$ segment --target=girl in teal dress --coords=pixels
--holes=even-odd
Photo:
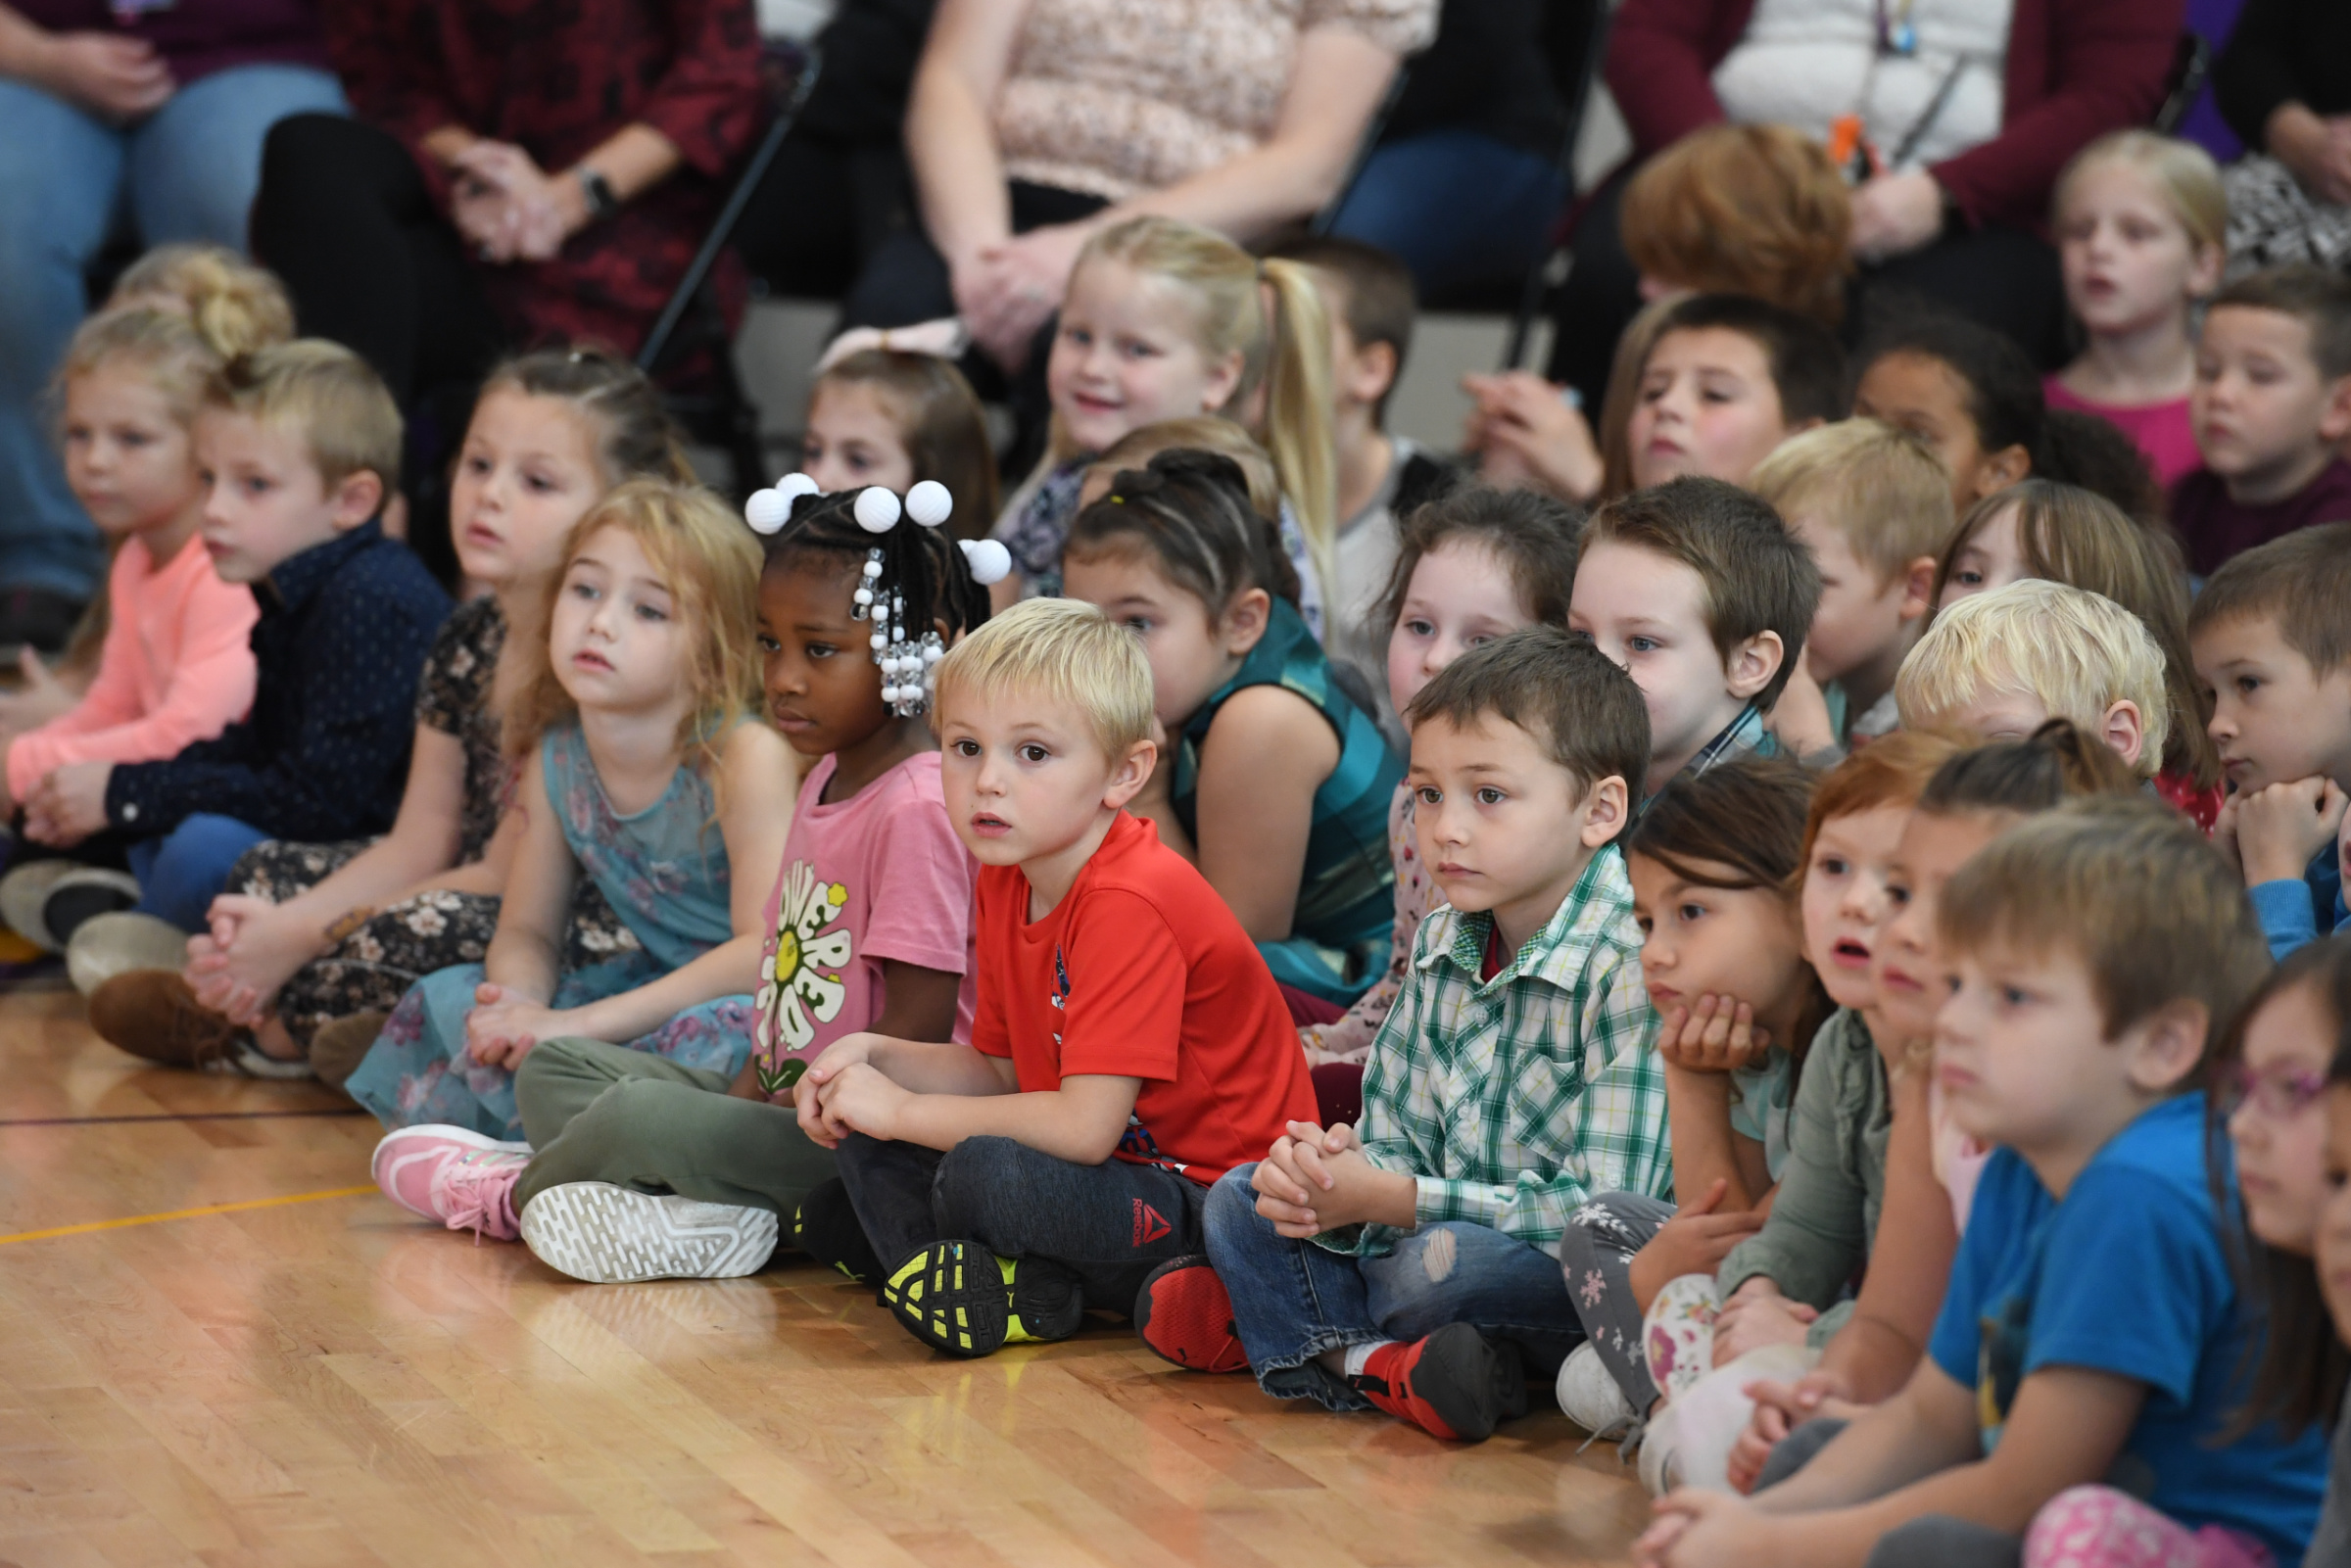
[[[782,737],[752,718],[759,689],[753,623],[760,549],[739,518],[701,489],[645,479],[619,487],[573,528],[548,616],[549,645],[516,721],[540,735],[517,796],[531,810],[485,963],[436,971],[408,990],[346,1089],[389,1127],[448,1122],[497,1140],[520,1137],[512,1071],[543,1039],[582,1036],[631,1046],[732,1076],[746,1060],[761,940],[762,896],[779,870],[795,774]],[[580,876],[593,880],[643,949],[559,974],[565,916]]]
[[[1107,497],[1078,514],[1062,558],[1065,590],[1138,631],[1153,670],[1157,717],[1167,736],[1155,776],[1129,808],[1155,821],[1162,840],[1193,861],[1249,931],[1302,1022],[1333,1021],[1386,970],[1391,929],[1393,875],[1387,844],[1388,804],[1404,770],[1362,699],[1350,692],[1297,612],[1295,577],[1267,521],[1252,510],[1241,469],[1223,455],[1180,450],[1160,453],[1145,470],[1122,470]]]

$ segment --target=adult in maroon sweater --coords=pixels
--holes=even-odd
[[[328,41],[359,119],[294,118],[268,138],[252,232],[257,253],[288,281],[303,331],[346,343],[374,364],[405,407],[445,387],[468,388],[505,347],[576,338],[634,353],[682,274],[724,195],[724,181],[753,136],[762,106],[753,0],[338,0],[327,8]],[[739,269],[720,276],[731,309],[742,300]]]
[[[2163,98],[2183,25],[2183,0],[2014,0],[1999,74],[1997,132],[1919,167],[1877,176],[1857,189],[1853,242],[1865,294],[1900,290],[1929,296],[2012,336],[2043,358],[2062,354],[2063,299],[2056,259],[2043,239],[2050,190],[2065,163],[2097,134],[2146,121]],[[1632,132],[1636,161],[1727,115],[1715,89],[1715,71],[1748,39],[1759,0],[1624,0],[1610,34],[1606,77]],[[1603,388],[1615,333],[1638,306],[1637,283],[1615,229],[1615,204],[1621,178],[1604,190],[1575,235],[1575,264],[1562,305],[1552,376],[1574,382],[1592,399]],[[1880,7],[1893,28],[1913,16],[1923,36],[1932,24],[1928,13],[1891,0]],[[1907,125],[1869,126],[1874,136],[1897,142]]]

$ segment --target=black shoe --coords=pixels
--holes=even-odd
[[[28,587],[0,590],[0,648],[14,658],[14,650],[27,644],[46,655],[62,652],[79,622],[85,606],[79,601],[50,590]]]
[[[853,1283],[866,1284],[876,1282],[884,1269],[854,1212],[841,1179],[834,1178],[808,1191],[791,1218],[791,1239],[793,1246],[826,1267],[836,1270]]]
[[[962,1357],[985,1356],[1008,1343],[1053,1342],[1069,1338],[1082,1324],[1084,1306],[1080,1284],[1069,1269],[1045,1259],[1000,1258],[976,1241],[945,1241],[919,1249],[892,1270],[881,1289],[883,1305],[917,1338],[938,1350]]]
[[[141,895],[137,881],[127,874],[99,868],[83,868],[67,873],[49,888],[41,906],[41,923],[61,949],[70,944],[74,931],[91,918],[133,909]]]

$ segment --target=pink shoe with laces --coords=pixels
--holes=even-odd
[[[473,1230],[478,1241],[484,1236],[503,1241],[518,1240],[520,1232],[511,1200],[512,1191],[532,1156],[528,1144],[499,1142],[459,1126],[426,1124],[398,1129],[379,1142],[371,1162],[371,1174],[384,1195],[402,1207],[456,1230]]]

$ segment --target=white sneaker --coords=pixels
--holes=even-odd
[[[626,1283],[667,1278],[709,1279],[741,1277],[757,1271],[775,1251],[779,1233],[778,1216],[768,1210],[704,1203],[672,1194],[656,1196],[602,1182],[575,1182],[546,1188],[530,1200],[519,1217],[522,1240],[544,1263],[572,1278],[593,1283]]]
[[[1680,1454],[1681,1438],[1679,1417],[1684,1413],[1684,1405],[1669,1402],[1652,1417],[1645,1432],[1638,1457],[1638,1476],[1652,1497],[1661,1497],[1684,1484],[1686,1477]]]
[[[48,859],[18,866],[0,878],[0,922],[44,952],[57,953],[62,945],[51,934],[43,917],[43,907],[49,892],[58,880],[69,874],[83,869],[77,862],[65,859]]]
[[[1598,1439],[1623,1434],[1639,1417],[1595,1348],[1588,1342],[1577,1346],[1560,1368],[1556,1387],[1558,1402],[1568,1419]]]
[[[95,916],[79,924],[67,947],[67,970],[72,982],[85,998],[114,976],[136,970],[182,971],[187,961],[188,933],[158,917],[127,911]]]

